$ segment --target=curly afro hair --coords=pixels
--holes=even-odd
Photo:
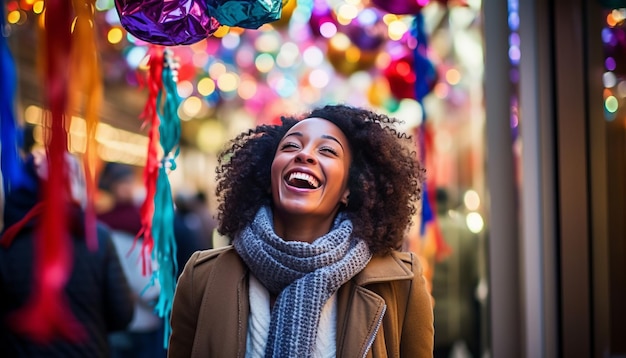
[[[302,119],[316,117],[328,120],[340,128],[348,139],[353,158],[350,168],[348,183],[350,193],[348,205],[342,209],[353,222],[353,234],[365,240],[373,254],[380,254],[401,248],[408,227],[416,210],[416,205],[421,193],[421,186],[426,172],[418,160],[411,137],[393,129],[393,125],[400,123],[397,119],[360,108],[343,105],[327,105],[297,117],[281,117],[282,125],[261,125],[239,135],[230,142],[230,146],[220,154],[217,170],[218,232],[232,239],[236,234],[253,220],[259,208],[264,205],[271,205],[270,183],[270,172],[273,159],[279,143],[288,130]]]

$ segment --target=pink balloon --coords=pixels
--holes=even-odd
[[[387,12],[398,15],[413,15],[419,13],[423,7],[429,3],[429,0],[372,0],[372,3],[377,7]]]
[[[387,39],[387,28],[382,19],[384,14],[379,10],[368,8],[363,10],[360,14],[347,25],[341,27],[341,31],[345,33],[358,48],[365,51],[378,51]]]
[[[322,26],[327,23],[334,25],[336,29],[339,25],[326,1],[315,0],[314,6],[309,20],[309,26],[312,33],[314,37],[323,37],[320,31]]]

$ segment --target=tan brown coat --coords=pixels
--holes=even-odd
[[[337,294],[337,357],[408,357],[413,358],[432,357],[434,335],[432,301],[426,287],[421,268],[414,254],[394,252],[390,255],[373,258],[363,271],[341,287]],[[178,283],[171,320],[172,328],[168,357],[219,358],[245,357],[247,326],[249,310],[248,269],[233,248],[226,248],[197,252],[190,258]]]

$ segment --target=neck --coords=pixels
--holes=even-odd
[[[273,219],[274,230],[277,235],[286,241],[296,241],[312,243],[313,241],[329,232],[332,226],[336,213],[325,217],[313,217],[309,215],[293,215],[285,216],[280,213],[274,212]]]

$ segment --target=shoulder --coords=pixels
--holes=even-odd
[[[188,266],[189,264],[195,267],[201,266],[205,266],[209,265],[223,255],[227,256],[237,255],[233,247],[229,245],[228,246],[212,249],[203,250],[195,252],[188,261]]]
[[[416,276],[421,274],[421,267],[416,257],[416,255],[410,252],[403,252],[394,251],[383,255],[375,255],[364,269],[355,277],[357,284],[362,285],[379,282],[405,280],[411,280]]]
[[[235,249],[230,245],[228,246],[212,249],[197,251],[191,256],[187,262],[183,271],[183,274],[192,275],[195,281],[196,279],[205,280],[214,270],[222,271],[235,270],[239,267],[243,267],[243,264]]]
[[[242,260],[232,246],[228,246],[221,248],[197,251],[189,258],[177,283],[177,292],[181,294],[185,292],[192,295],[197,302],[203,297],[208,287],[219,289],[229,286],[237,282],[237,279],[245,274],[247,269]]]

